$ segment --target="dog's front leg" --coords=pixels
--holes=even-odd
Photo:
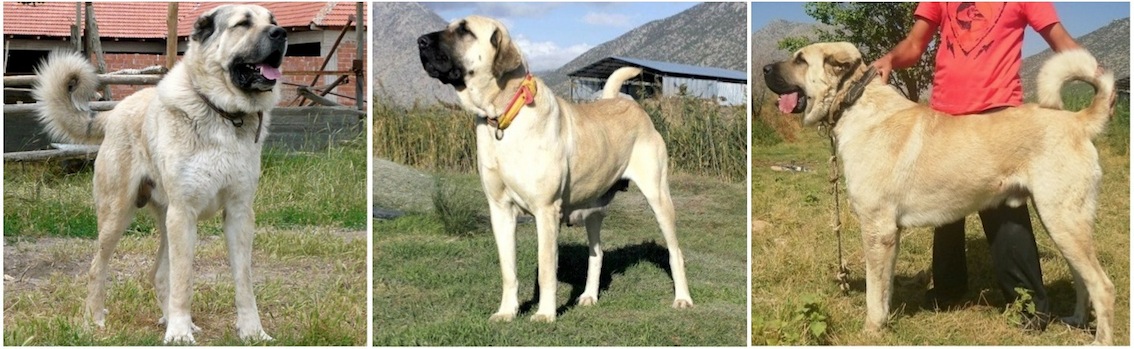
[[[246,201],[239,201],[229,202],[224,209],[224,227],[230,265],[235,283],[235,301],[237,313],[236,325],[238,337],[244,340],[260,340],[265,341],[273,339],[263,329],[252,285],[252,272],[251,268],[252,248],[254,233],[254,212],[251,207],[251,197]]]
[[[539,300],[537,312],[531,317],[531,321],[540,322],[554,322],[556,317],[557,264],[558,259],[557,252],[557,236],[559,228],[561,211],[561,200],[556,200],[549,205],[538,207],[534,212],[537,228],[538,280]]]
[[[893,285],[894,270],[900,238],[899,232],[895,224],[889,223],[878,223],[870,225],[863,223],[863,239],[866,264],[867,304],[867,312],[865,330],[871,333],[880,333],[885,326],[888,317]]]
[[[588,248],[589,252],[587,276],[584,291],[578,298],[578,305],[585,306],[593,305],[597,303],[603,257],[601,238],[601,226],[603,222],[605,214],[600,210],[599,212],[594,212],[585,218],[585,224],[588,237]]]
[[[169,264],[169,298],[167,306],[167,328],[164,340],[165,344],[179,342],[189,344],[195,343],[190,311],[192,296],[193,268],[193,260],[197,235],[197,222],[198,212],[194,209],[181,204],[171,204],[167,210],[166,225],[168,230]]]
[[[517,280],[516,273],[516,242],[515,238],[516,220],[516,213],[511,203],[502,203],[489,198],[489,205],[492,228],[498,250],[502,281],[502,291],[501,302],[497,312],[490,317],[490,321],[501,321],[505,322],[512,321],[515,317],[519,309]]]

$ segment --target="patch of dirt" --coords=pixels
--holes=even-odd
[[[48,284],[54,275],[72,277],[84,285],[97,243],[94,239],[45,237],[4,242],[4,292],[6,296],[28,292],[50,289],[53,285]],[[149,284],[149,271],[155,264],[158,236],[127,236],[122,238],[109,266],[109,274],[112,283],[127,278],[139,278]],[[196,284],[221,282],[232,283],[223,235],[200,236],[197,245],[194,278]],[[326,275],[333,272],[333,266],[322,263],[307,265],[305,259],[275,260],[261,251],[253,250],[253,282],[259,283],[268,280],[294,279],[297,273],[315,273],[312,275]],[[293,234],[321,233],[340,237],[346,242],[367,241],[366,230],[322,229],[322,232],[299,231],[283,232]],[[278,234],[271,228],[264,228],[256,234]]]

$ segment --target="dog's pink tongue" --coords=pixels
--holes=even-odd
[[[790,94],[780,95],[778,102],[778,107],[780,111],[786,114],[790,114],[794,110],[798,103],[798,92],[794,92]]]
[[[282,75],[279,69],[271,66],[267,64],[258,64],[257,66],[260,70],[261,75],[268,79],[273,80],[278,80]]]

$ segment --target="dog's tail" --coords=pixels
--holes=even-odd
[[[1099,64],[1093,56],[1085,50],[1073,50],[1059,53],[1045,62],[1037,79],[1039,103],[1041,107],[1062,110],[1063,106],[1061,91],[1063,84],[1071,80],[1078,80],[1091,84],[1095,90],[1095,94],[1089,106],[1077,113],[1079,118],[1092,137],[1102,132],[1110,116],[1115,99],[1114,78],[1113,73],[1099,69]]]
[[[625,81],[637,76],[641,73],[641,69],[634,67],[624,67],[616,70],[610,75],[605,84],[603,89],[602,98],[607,99],[614,98],[618,96],[622,85]]]
[[[37,106],[38,118],[52,137],[59,140],[87,144],[99,144],[104,136],[104,120],[91,111],[90,100],[98,96],[99,81],[95,69],[86,58],[77,52],[60,50],[51,52],[46,61],[36,68],[36,80],[33,87],[33,97],[38,101]]]

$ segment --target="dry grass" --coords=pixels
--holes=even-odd
[[[4,310],[4,341],[6,345],[54,346],[59,345],[160,345],[165,327],[156,323],[161,314],[146,276],[152,266],[157,244],[157,237],[136,235],[123,238],[112,262],[107,304],[109,312],[106,329],[92,329],[83,319],[83,304],[86,294],[86,270],[95,247],[92,240],[75,238],[12,239],[5,244],[5,273],[15,279],[5,281]],[[270,345],[363,345],[366,341],[366,255],[365,232],[322,228],[291,230],[263,228],[258,231],[253,252],[254,286],[265,330],[276,339]],[[203,329],[195,338],[200,345],[243,345],[235,334],[234,287],[227,263],[223,235],[201,236],[196,256],[195,292],[192,308],[194,322]]]
[[[674,172],[694,174],[734,181],[745,179],[746,141],[745,109],[741,107],[721,107],[712,102],[691,98],[667,98],[662,100],[647,100],[642,102],[643,107],[653,120],[655,127],[665,139],[670,157],[670,166]],[[438,106],[406,110],[377,103],[374,110],[374,156],[416,167],[431,170],[471,173],[475,170],[475,149],[474,118],[469,112]]]

